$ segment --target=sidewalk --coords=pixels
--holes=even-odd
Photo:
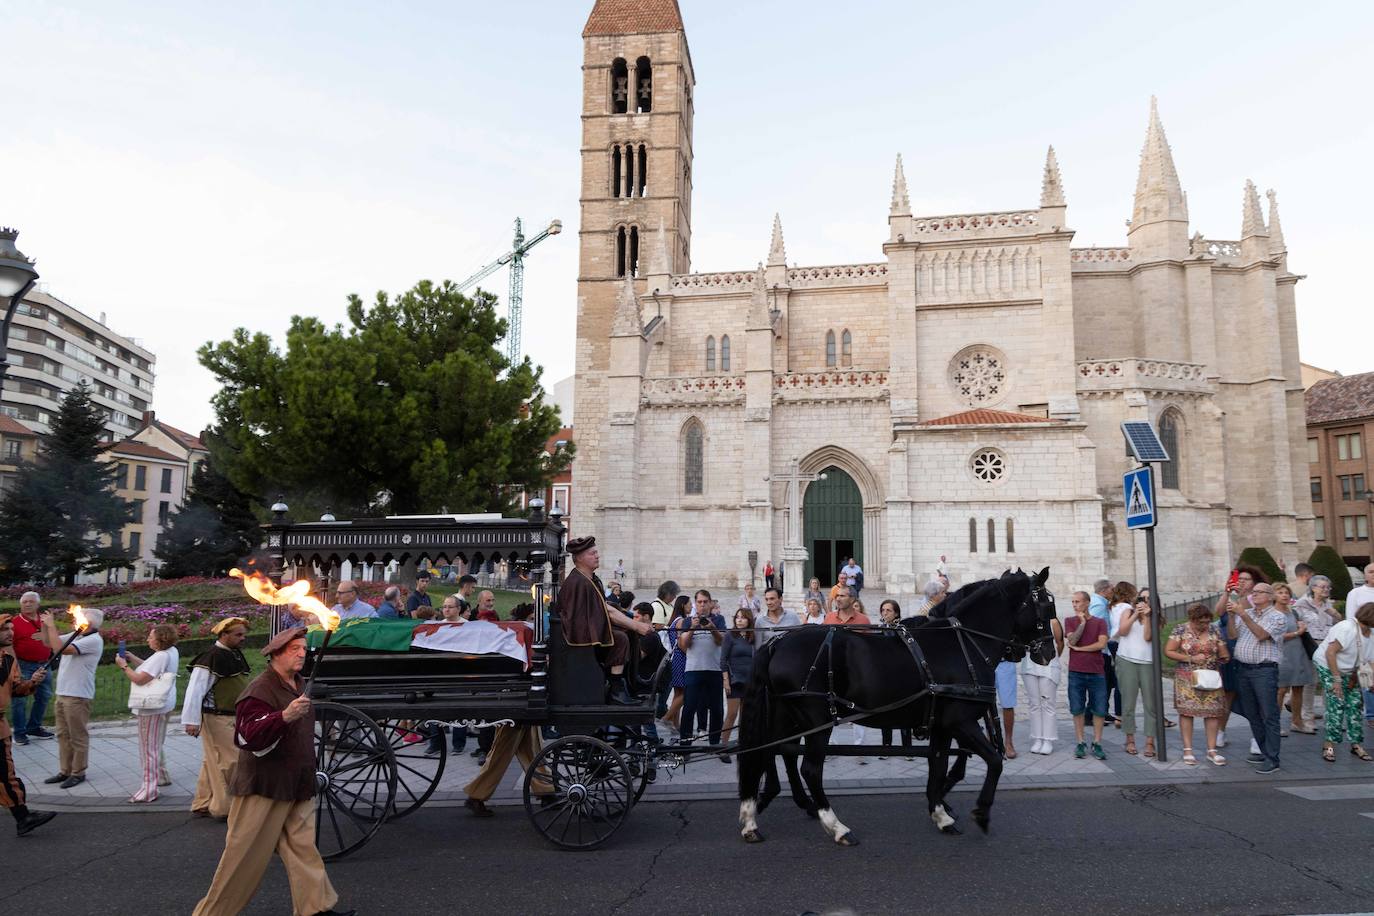
[[[1261,777],[1245,761],[1251,735],[1244,719],[1233,715],[1228,730],[1227,765],[1219,768],[1204,761],[1205,741],[1201,721],[1195,721],[1194,749],[1200,763],[1196,766],[1183,765],[1178,727],[1166,729],[1170,763],[1124,753],[1124,732],[1109,726],[1103,734],[1107,760],[1074,759],[1072,722],[1061,690],[1059,709],[1059,737],[1052,755],[1030,755],[1025,720],[1018,714],[1017,741],[1018,759],[1006,761],[1000,788],[1019,789],[1253,782],[1307,782],[1359,778],[1374,781],[1374,766],[1357,760],[1343,746],[1332,765],[1320,759],[1321,735],[1294,735],[1283,740],[1280,773]],[[125,803],[139,782],[137,726],[131,721],[93,725],[90,764],[86,782],[68,791],[44,785],[42,780],[56,772],[57,741],[37,741],[13,749],[18,773],[25,780],[33,807],[62,810],[188,810],[201,760],[199,739],[187,737],[176,722],[170,723],[166,746],[167,766],[174,784],[162,788],[157,803],[133,806]],[[927,767],[922,758],[909,761],[899,755],[883,761],[876,757],[831,757],[826,766],[826,789],[842,794],[924,791]],[[705,756],[679,768],[663,769],[645,796],[649,801],[736,797],[736,767]],[[439,787],[426,806],[442,807],[462,804],[462,788],[479,770],[468,752],[449,757]],[[513,766],[492,804],[520,804],[520,770]],[[975,757],[959,791],[977,790],[986,768]],[[853,727],[844,726],[831,739],[836,743],[853,743]],[[1172,683],[1166,682],[1166,708],[1173,719]],[[868,728],[864,743],[877,743],[880,733]],[[1137,745],[1144,750],[1144,732],[1137,730]]]

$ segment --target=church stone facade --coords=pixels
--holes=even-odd
[[[1240,239],[1221,242],[1190,231],[1187,203],[1155,104],[1151,102],[1130,227],[1120,248],[1074,248],[1064,187],[1052,147],[1043,165],[1038,206],[939,216],[913,213],[899,155],[890,201],[875,201],[875,219],[887,218],[889,238],[868,264],[789,266],[781,220],[774,219],[770,243],[736,269],[704,273],[691,270],[694,69],[676,0],[597,0],[584,31],[582,176],[576,379],[578,530],[598,536],[607,565],[622,557],[638,588],[672,577],[690,586],[738,587],[769,559],[784,567],[790,584],[814,573],[827,582],[847,552],[859,557],[868,586],[903,595],[918,589],[944,554],[956,580],[966,581],[1014,566],[1051,566],[1061,592],[1103,575],[1144,580],[1144,536],[1126,531],[1120,475],[1131,466],[1119,428],[1128,419],[1152,421],[1177,460],[1158,473],[1160,588],[1173,596],[1213,591],[1242,546],[1261,545],[1291,565],[1313,546],[1294,293],[1275,195],[1269,192],[1267,218],[1254,184],[1243,186]],[[793,493],[800,493],[797,532],[791,529]]]

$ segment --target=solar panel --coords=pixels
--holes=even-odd
[[[1126,421],[1121,424],[1121,428],[1130,449],[1136,460],[1142,463],[1167,462],[1171,460],[1158,435],[1150,423],[1146,421]]]

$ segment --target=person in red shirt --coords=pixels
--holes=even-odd
[[[1106,760],[1106,755],[1101,745],[1102,732],[1107,708],[1107,693],[1104,661],[1101,651],[1108,643],[1107,623],[1089,613],[1090,597],[1085,591],[1077,591],[1072,596],[1073,615],[1064,622],[1065,643],[1069,656],[1067,690],[1070,711],[1073,717],[1077,741],[1075,757],[1084,758],[1088,751],[1085,741],[1084,713],[1090,707],[1093,714],[1093,738],[1091,753],[1097,760]]]
[[[20,614],[12,618],[14,633],[13,652],[18,664],[18,672],[21,679],[28,679],[49,660],[50,650],[42,635],[42,625],[39,616],[40,595],[36,592],[28,591],[20,598]],[[15,700],[12,715],[14,742],[26,746],[32,738],[49,740],[56,736],[42,725],[53,692],[53,680],[45,679],[38,684],[31,697]]]
[[[849,594],[839,594],[835,600],[835,609],[825,616],[824,623],[828,625],[870,625],[871,621],[865,614],[858,612],[854,606],[856,601]]]
[[[476,619],[495,623],[500,621],[499,615],[495,609],[495,598],[493,592],[489,591],[484,591],[479,594],[477,605]]]

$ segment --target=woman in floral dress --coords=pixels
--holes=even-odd
[[[1187,609],[1188,620],[1175,628],[1165,648],[1165,655],[1177,662],[1174,683],[1174,703],[1178,716],[1185,764],[1196,765],[1197,761],[1192,751],[1194,717],[1203,717],[1208,748],[1206,755],[1209,762],[1217,766],[1225,766],[1226,760],[1217,750],[1217,734],[1221,717],[1226,710],[1224,690],[1200,690],[1195,687],[1193,672],[1203,670],[1218,671],[1230,658],[1226,643],[1213,620],[1212,610],[1198,602]]]

